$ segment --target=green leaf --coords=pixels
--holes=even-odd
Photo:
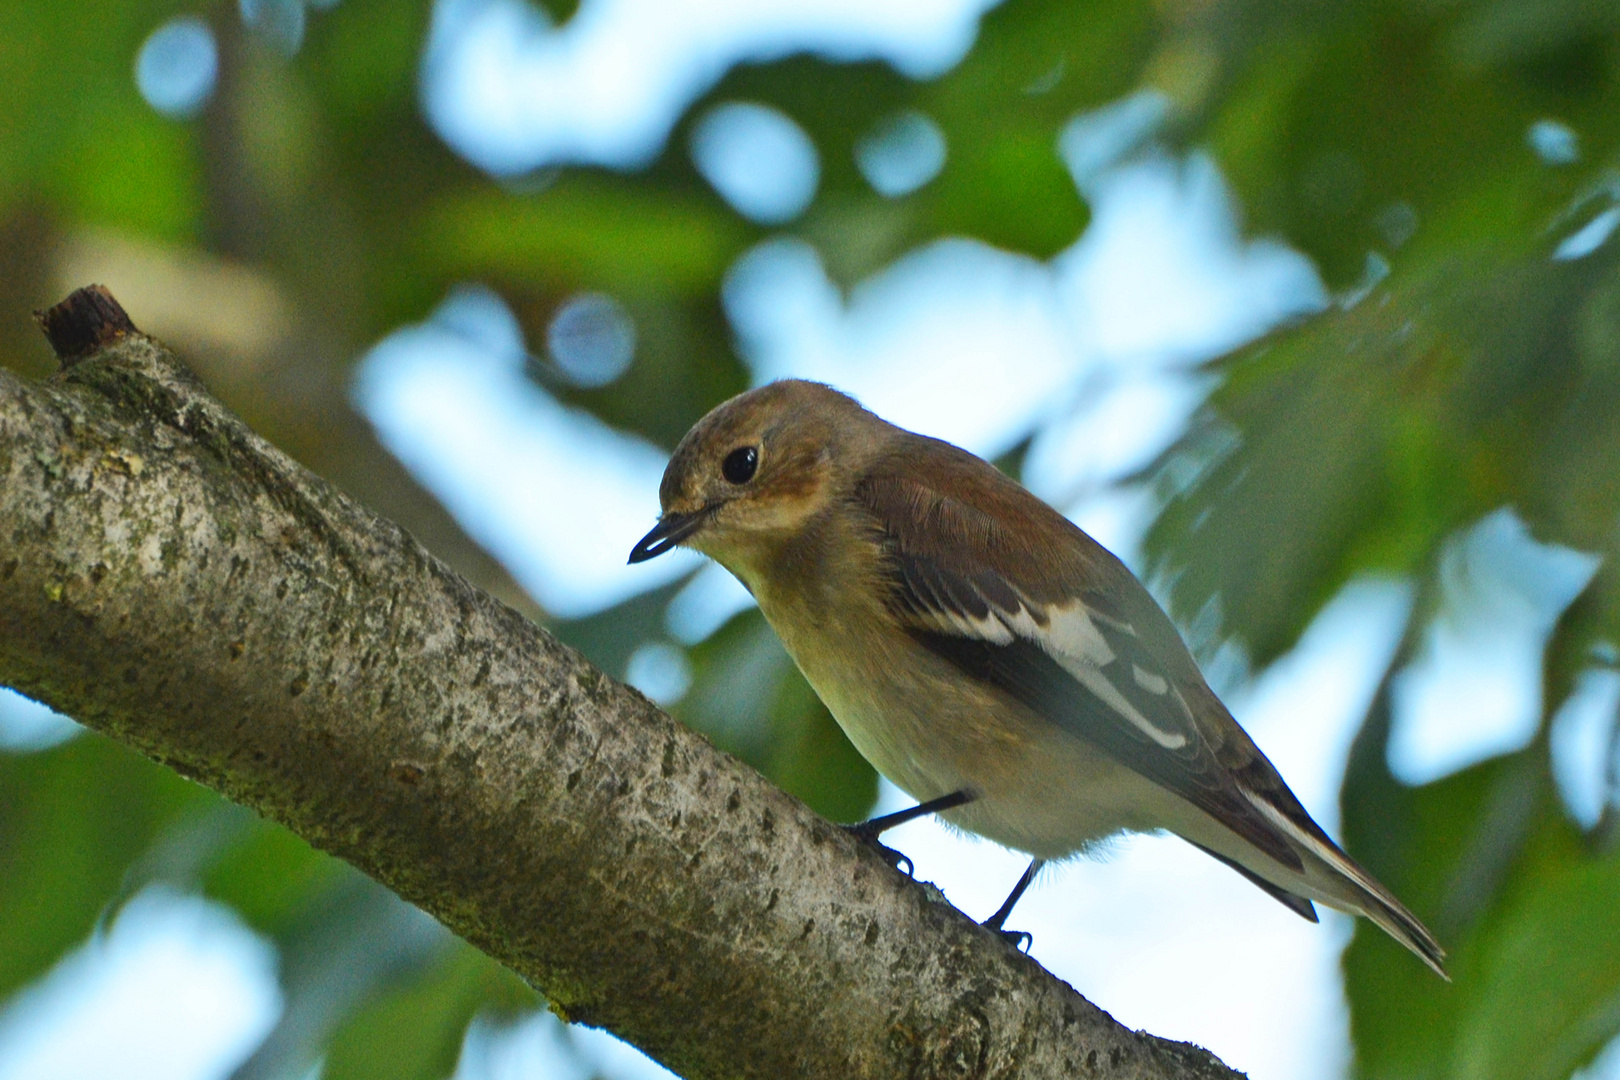
[[[1288,649],[1320,606],[1355,574],[1368,571],[1407,573],[1431,566],[1439,544],[1456,529],[1505,504],[1516,507],[1539,539],[1588,550],[1610,548],[1620,504],[1620,398],[1620,364],[1609,364],[1600,319],[1614,282],[1620,258],[1612,248],[1574,262],[1551,261],[1545,239],[1503,246],[1448,253],[1416,252],[1385,282],[1349,309],[1335,309],[1241,351],[1221,366],[1227,376],[1191,429],[1155,470],[1169,501],[1146,540],[1156,573],[1168,581],[1173,612],[1186,622],[1216,604],[1226,630],[1241,637],[1261,665]]]
[[[534,194],[522,195],[486,186],[469,187],[444,199],[423,222],[422,251],[442,273],[518,282],[554,289],[594,287],[629,296],[666,289],[688,295],[715,290],[724,271],[753,232],[711,199],[649,190],[642,185],[600,173],[575,173]]]
[[[739,614],[691,652],[695,675],[691,689],[674,710],[675,715],[725,749],[753,764],[784,789],[808,802],[816,811],[836,821],[861,820],[876,799],[876,774],[849,742],[822,702],[816,697],[757,608]]]
[[[1610,856],[1544,872],[1498,916],[1476,962],[1480,983],[1459,1020],[1452,1074],[1461,1080],[1560,1080],[1582,1065],[1620,1031],[1620,857]]]
[[[1572,126],[1589,160],[1608,160],[1620,144],[1620,86],[1606,57],[1619,27],[1612,9],[1581,5],[1578,17],[1556,5],[1524,5],[1506,1],[1451,4],[1280,4],[1240,16],[1233,5],[1213,5],[1182,27],[1183,40],[1214,49],[1225,72],[1186,135],[1208,134],[1249,215],[1261,231],[1281,232],[1315,258],[1331,282],[1347,286],[1362,276],[1368,250],[1392,252],[1413,236],[1442,235],[1453,244],[1517,240],[1579,192],[1577,172],[1548,167],[1525,142],[1529,125],[1550,116]]]
[[[1545,732],[1527,750],[1497,758],[1417,789],[1396,783],[1386,766],[1394,677],[1419,635],[1413,628],[1377,695],[1366,726],[1353,748],[1345,790],[1345,836],[1348,849],[1432,927],[1448,950],[1454,985],[1442,985],[1369,924],[1361,923],[1343,961],[1360,1077],[1387,1078],[1566,1077],[1620,1031],[1620,936],[1612,931],[1620,906],[1620,854],[1600,852],[1569,823],[1551,787]],[[1547,715],[1565,703],[1588,656],[1599,592],[1590,587],[1559,620],[1545,656]]]
[[[773,729],[767,775],[783,789],[807,802],[816,812],[838,823],[864,820],[877,800],[877,773],[852,744],[797,668],[784,675],[772,713]]]
[[[488,1014],[498,1022],[535,1008],[538,996],[515,975],[468,945],[458,942],[420,978],[375,1000],[346,1023],[331,1040],[322,1080],[438,1080],[454,1070],[468,1024],[477,1015]]]
[[[306,908],[314,899],[340,887],[340,880],[350,872],[341,862],[313,848],[285,828],[254,817],[249,833],[212,862],[204,879],[204,891],[209,897],[230,905],[254,930],[283,939],[294,933]]]
[[[213,798],[205,790],[100,735],[89,733],[47,751],[24,755],[0,755],[0,927],[0,997],[45,972],[65,950],[85,939],[120,892],[127,869],[163,831]]]
[[[322,1056],[337,1030],[399,987],[415,983],[452,948],[454,939],[431,918],[356,871],[338,863],[339,870],[328,887],[311,890],[286,912],[274,936],[282,956],[281,977],[285,1003],[282,1015],[260,1046],[233,1074],[232,1080],[272,1080],[306,1071]],[[434,1018],[422,1017],[425,1026]]]
[[[141,100],[133,77],[134,58],[143,39],[182,6],[169,0],[90,0],[73,4],[9,4],[0,9],[0,69],[8,73],[0,83],[0,221],[28,200],[41,200],[60,216],[126,227],[172,240],[194,236],[202,220],[194,126],[162,117]]]
[[[693,682],[686,696],[674,707],[673,714],[719,746],[763,771],[770,760],[773,724],[772,713],[793,663],[757,608],[739,614],[689,653],[693,664]]]

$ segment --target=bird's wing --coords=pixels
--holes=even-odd
[[[872,468],[855,494],[871,515],[883,550],[891,610],[915,640],[974,678],[991,684],[1065,731],[1090,742],[1124,765],[1195,805],[1282,864],[1297,871],[1303,862],[1270,816],[1298,818],[1320,833],[1281,779],[1208,689],[1173,625],[1123,564],[1050,508],[986,464],[949,445],[919,438],[905,449],[907,461]]]

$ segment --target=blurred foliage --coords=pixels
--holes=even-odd
[[[558,397],[667,447],[707,408],[748,383],[718,297],[726,270],[768,231],[737,216],[696,173],[685,150],[690,125],[713,104],[738,98],[772,104],[802,124],[822,156],[818,197],[789,230],[815,245],[833,279],[846,287],[934,237],[963,234],[1044,259],[1073,243],[1088,215],[1055,145],[1069,119],[1133,91],[1154,89],[1169,106],[1159,138],[1215,155],[1253,230],[1278,234],[1313,258],[1338,298],[1326,311],[1214,363],[1220,384],[1182,439],[1141,475],[1163,503],[1145,550],[1175,616],[1267,664],[1290,648],[1324,602],[1358,574],[1398,574],[1416,581],[1420,601],[1358,739],[1344,789],[1346,843],[1435,927],[1454,955],[1455,985],[1442,986],[1382,936],[1359,929],[1344,959],[1358,1074],[1373,1077],[1567,1077],[1620,1030],[1620,860],[1610,811],[1587,833],[1569,821],[1553,790],[1546,727],[1530,747],[1413,790],[1394,780],[1386,762],[1394,685],[1434,612],[1441,544],[1488,512],[1511,506],[1538,539],[1604,555],[1603,568],[1560,622],[1546,653],[1546,718],[1620,638],[1620,253],[1604,236],[1575,250],[1571,239],[1620,205],[1620,5],[1570,0],[1009,0],[987,14],[972,52],[947,75],[919,83],[880,65],[797,56],[735,68],[688,110],[659,158],[633,175],[576,167],[498,183],[455,157],[422,122],[417,81],[430,7],[370,0],[310,6],[303,46],[288,58],[243,28],[236,4],[163,0],[0,4],[0,359],[34,375],[51,364],[26,315],[115,254],[153,287],[136,321],[180,346],[223,399],[278,444],[409,529],[469,578],[538,618],[546,615],[380,447],[346,400],[349,367],[372,341],[425,315],[458,281],[498,288],[535,343],[562,301],[584,289],[613,294],[636,320],[637,361],[619,382],[587,391],[538,375]],[[351,870],[97,736],[0,760],[0,994],[32,980],[139,887],[161,880],[223,901],[280,949],[287,1011],[239,1076],[298,1077],[324,1057],[326,1076],[445,1077],[475,1014],[501,1021],[536,1004],[517,980]],[[688,651],[694,681],[675,712],[827,815],[854,820],[872,804],[876,782],[756,614],[746,612]],[[169,120],[140,100],[130,70],[145,35],[178,12],[206,17],[220,46],[220,82],[198,117]],[[874,193],[853,163],[857,142],[902,109],[924,112],[943,131],[950,154],[939,177],[898,199]],[[665,638],[665,609],[678,584],[555,629],[612,673],[621,673],[638,644]],[[1534,125],[1569,140],[1568,152],[1538,154],[1527,137]]]
[[[0,947],[0,994],[8,994],[42,973],[62,952],[85,938],[116,894],[128,869],[152,847],[166,827],[212,802],[207,792],[100,736],[79,738],[49,751],[23,756],[0,755],[0,924],[9,928]]]
[[[1406,788],[1389,777],[1384,761],[1391,720],[1390,678],[1385,679],[1354,749],[1345,788],[1345,837],[1378,875],[1427,916],[1451,951],[1452,987],[1422,978],[1389,943],[1359,932],[1345,958],[1346,985],[1351,998],[1358,1073],[1370,1077],[1567,1078],[1614,1035],[1614,1003],[1620,988],[1620,852],[1601,835],[1583,836],[1562,811],[1547,772],[1545,735],[1528,749],[1482,763],[1418,789]],[[1589,593],[1567,611],[1548,648],[1548,702],[1567,695],[1581,657],[1570,646],[1584,637],[1594,603]]]

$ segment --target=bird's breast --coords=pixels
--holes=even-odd
[[[1124,828],[1156,827],[1133,819],[1128,808],[1141,803],[1143,780],[1083,742],[1064,733],[992,687],[972,679],[914,641],[868,593],[830,604],[822,597],[785,595],[766,589],[759,594],[762,609],[804,675],[857,750],[883,775],[921,802],[965,788],[976,793],[975,801],[945,815],[952,823],[1008,846],[1052,859],[1070,854]]]

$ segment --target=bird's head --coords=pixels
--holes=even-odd
[[[631,551],[629,561],[635,564],[682,545],[692,547],[735,569],[748,564],[799,530],[830,501],[838,458],[872,418],[854,400],[822,384],[786,379],[739,395],[711,410],[683,437],[669,461],[660,486],[661,520]]]

